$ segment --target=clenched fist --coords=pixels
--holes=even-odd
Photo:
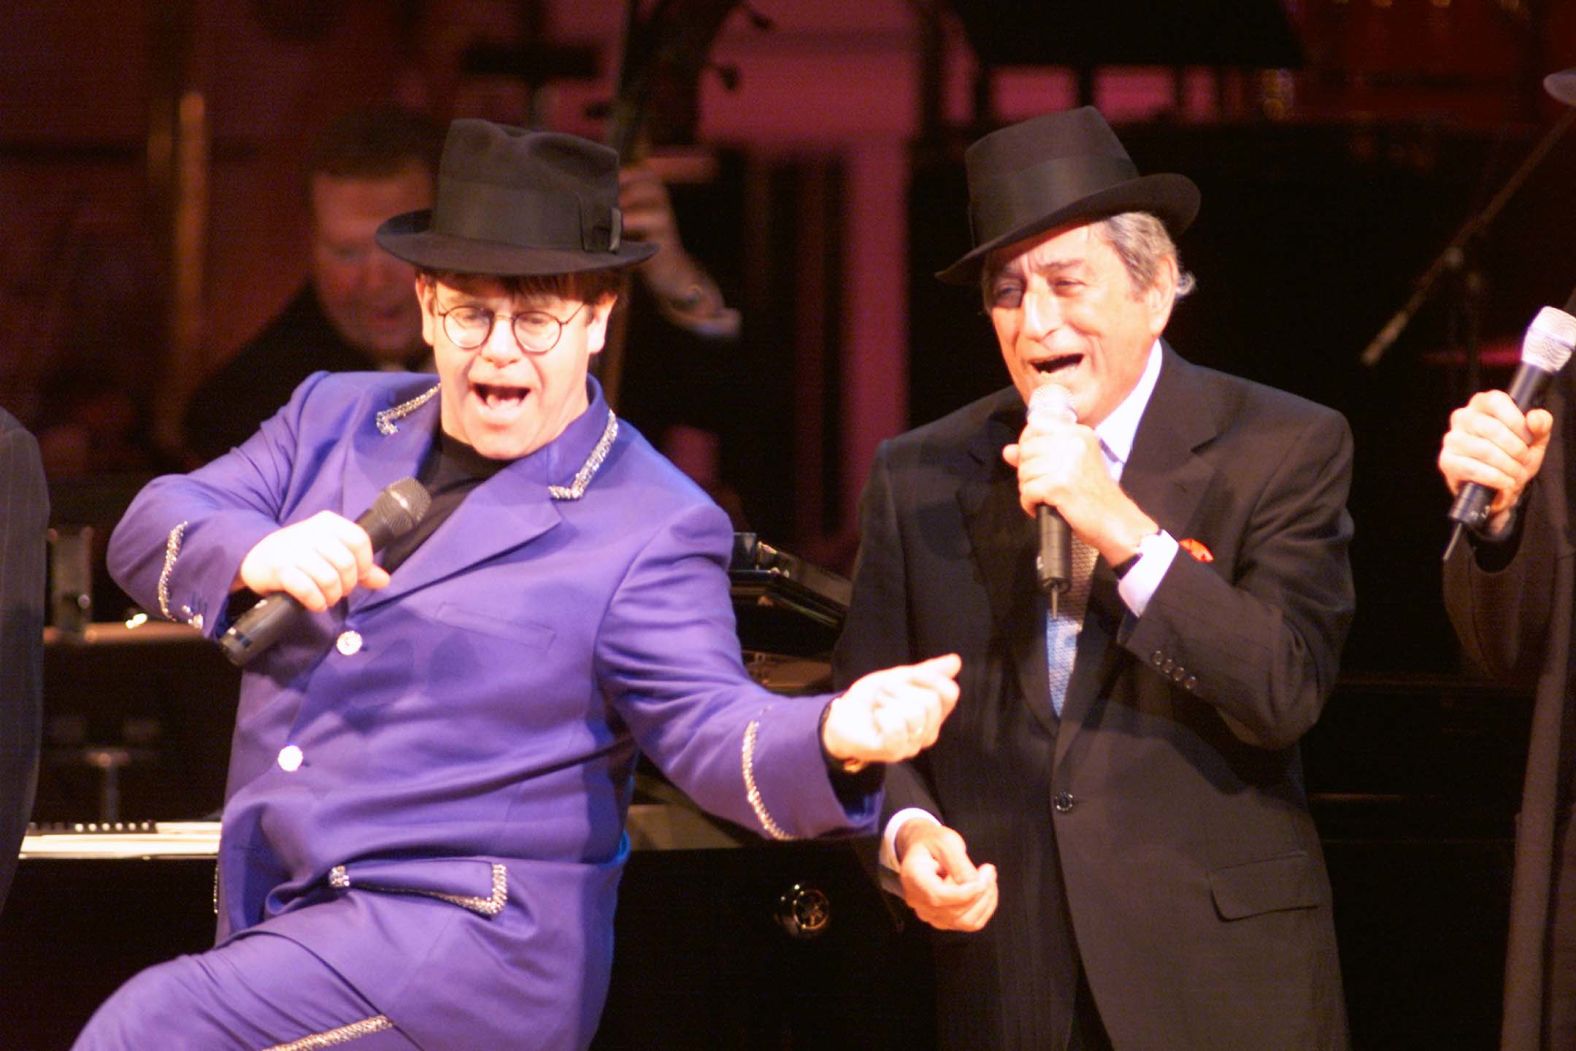
[[[958,699],[959,691],[955,679],[961,668],[961,659],[953,653],[912,665],[900,666],[871,673],[854,682],[847,691],[832,702],[822,728],[822,743],[828,754],[853,768],[871,762],[893,762],[906,759],[935,742],[941,726]]]
[[[374,562],[371,538],[362,527],[334,512],[324,511],[263,537],[246,555],[237,574],[236,587],[245,586],[260,595],[285,591],[309,610],[318,613],[337,602],[357,586],[378,589],[389,583],[389,573]]]

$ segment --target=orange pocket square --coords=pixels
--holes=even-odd
[[[1206,546],[1196,539],[1189,538],[1178,541],[1179,547],[1185,551],[1196,560],[1202,563],[1209,563],[1214,560],[1214,556]]]

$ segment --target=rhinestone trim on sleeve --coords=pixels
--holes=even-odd
[[[784,841],[796,838],[779,826],[766,808],[754,775],[754,755],[759,725],[758,721],[752,720],[747,727],[744,737],[742,749],[742,766],[748,801],[766,834],[772,839]]]
[[[190,521],[182,521],[171,530],[167,538],[163,564],[157,583],[157,599],[161,615],[168,620],[176,619],[169,606],[169,581],[179,555],[184,533]]]
[[[392,1029],[393,1024],[386,1015],[379,1014],[362,1020],[285,1043],[270,1046],[263,1051],[312,1051],[345,1043],[363,1036]]]

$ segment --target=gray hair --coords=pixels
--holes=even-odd
[[[1175,299],[1180,300],[1194,290],[1196,282],[1193,274],[1182,268],[1179,251],[1162,221],[1149,212],[1126,212],[1107,217],[1092,224],[1120,258],[1135,289],[1140,292],[1151,288],[1158,278],[1163,260],[1169,257],[1176,261],[1178,271]],[[1000,268],[987,265],[981,272],[981,289],[988,312],[991,300],[991,286]]]
[[[1148,212],[1127,212],[1110,216],[1095,225],[1121,259],[1135,288],[1141,291],[1151,288],[1158,277],[1162,260],[1169,256],[1177,263],[1178,275],[1175,298],[1179,300],[1195,289],[1195,277],[1181,266],[1180,254],[1163,222]]]

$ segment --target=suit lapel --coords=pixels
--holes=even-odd
[[[546,483],[518,462],[474,488],[432,535],[414,551],[391,578],[390,585],[370,598],[367,605],[388,601],[461,572],[533,540],[560,523],[562,515],[547,494]]]
[[[1220,432],[1218,418],[1221,408],[1209,395],[1195,368],[1164,346],[1162,370],[1135,437],[1133,449],[1120,483],[1129,496],[1165,529],[1179,539],[1185,537],[1214,478],[1216,469],[1196,453]]]
[[[958,499],[975,564],[985,586],[998,636],[1008,641],[1008,648],[1026,703],[1050,733],[1056,733],[1056,719],[1050,707],[1044,622],[1044,602],[1034,578],[1037,538],[1034,520],[1025,515],[1018,501],[1017,477],[1001,458],[1001,447],[1016,439],[1024,424],[1025,408],[1016,390],[1008,390],[969,450],[976,472],[959,487]]]
[[[582,460],[602,428],[607,411],[600,399],[594,399],[591,410],[567,429],[562,449],[552,446],[513,463],[471,491],[450,516],[400,565],[386,588],[373,592],[361,590],[352,595],[352,608],[366,608],[378,605],[460,572],[534,539],[556,525],[562,518],[548,492],[552,472],[564,473],[560,461],[578,456]],[[365,426],[357,433],[355,454],[346,468],[342,514],[354,518],[367,508],[385,485],[416,473],[433,440],[439,420],[439,399],[435,396],[410,411],[380,414],[381,425]]]
[[[1147,514],[1178,539],[1188,535],[1198,509],[1214,478],[1215,469],[1196,453],[1219,432],[1219,407],[1208,395],[1194,368],[1164,344],[1161,371],[1136,433],[1133,448],[1122,474],[1121,487]],[[1118,595],[1115,574],[1103,559],[1097,563],[1062,716],[1063,726],[1082,726],[1097,700],[1109,693],[1113,679],[1124,664],[1122,649],[1114,642],[1128,611]],[[1074,734],[1059,734],[1057,749],[1059,760]]]
[[[395,482],[415,475],[435,436],[439,417],[439,397],[435,392],[428,398],[425,392],[437,390],[432,376],[413,377],[412,385],[402,385],[390,392],[388,405],[358,425],[342,477],[340,514],[354,521],[369,508],[383,489]]]

